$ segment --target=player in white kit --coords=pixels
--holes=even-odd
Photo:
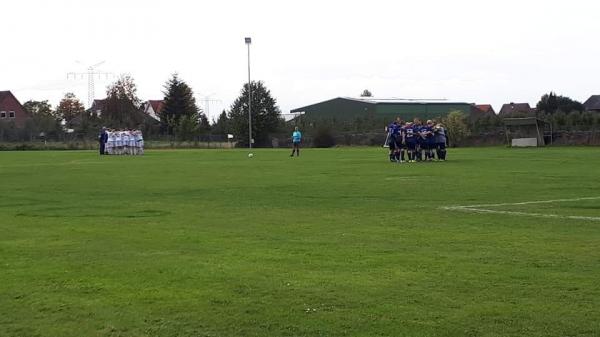
[[[136,130],[136,138],[138,149],[138,154],[143,155],[144,153],[144,142],[143,135],[141,130]]]
[[[128,131],[129,137],[129,144],[130,154],[133,155],[137,155],[137,145],[135,131],[131,129]]]
[[[123,153],[123,149],[122,136],[120,131],[116,131],[115,134],[116,134],[115,139],[115,143],[116,153],[117,155],[121,155]]]
[[[114,137],[114,132],[111,131],[113,130],[108,130],[107,133],[107,141],[105,147],[105,154],[111,155],[113,154],[114,142],[113,135]]]
[[[130,154],[129,141],[129,132],[127,131],[122,131],[121,134],[123,146],[123,154],[128,155]]]

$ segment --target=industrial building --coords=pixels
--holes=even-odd
[[[336,98],[291,110],[291,115],[298,115],[303,114],[305,119],[325,119],[348,120],[366,117],[389,120],[399,117],[405,120],[411,120],[414,118],[419,118],[423,120],[443,117],[453,111],[459,111],[469,116],[475,108],[474,104],[459,102],[451,102],[443,99],[433,100],[362,97],[358,98],[344,97]]]

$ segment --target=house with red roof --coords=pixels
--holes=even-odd
[[[160,114],[164,106],[164,101],[162,100],[148,100],[148,101],[144,103],[144,113],[145,113],[151,117],[158,121],[160,121]]]
[[[17,128],[22,128],[25,124],[27,120],[31,118],[30,114],[27,112],[17,98],[13,95],[11,91],[0,91],[0,123],[8,123],[13,122]]]
[[[475,105],[476,108],[482,113],[486,115],[490,115],[491,114],[495,115],[496,114],[494,109],[493,109],[492,105],[488,104],[481,104],[479,105]]]
[[[492,106],[488,104],[483,104],[479,105],[473,105],[471,110],[470,119],[473,120],[477,120],[483,117],[492,117],[496,115],[496,114]]]

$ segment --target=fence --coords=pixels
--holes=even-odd
[[[184,149],[188,148],[207,149],[230,149],[236,147],[236,142],[227,140],[227,135],[208,135],[198,137],[192,141],[181,141],[166,138],[146,140],[144,145],[148,149]],[[46,141],[38,139],[33,141],[7,142],[0,142],[0,151],[15,150],[98,150],[98,144],[97,140],[75,139],[60,141]],[[552,145],[563,146],[600,146],[600,129],[590,131],[555,131],[552,135],[553,141]],[[386,137],[385,132],[370,132],[364,133],[350,132],[332,134],[334,142],[333,146],[382,146]],[[471,135],[457,144],[450,139],[451,146],[501,146],[506,144],[506,139],[503,131],[497,131]],[[269,148],[286,148],[291,147],[290,135],[284,134],[275,134],[268,136],[271,141]],[[311,134],[305,134],[303,141],[303,147],[315,147],[315,137]]]

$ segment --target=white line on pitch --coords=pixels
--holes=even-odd
[[[476,213],[501,214],[505,215],[524,216],[545,218],[564,219],[583,220],[596,221],[600,221],[600,217],[574,216],[564,216],[553,214],[531,213],[526,212],[510,211],[493,210],[477,208],[472,208],[462,207],[443,207],[443,209],[448,210]]]
[[[490,207],[511,206],[515,206],[533,204],[555,203],[560,202],[570,202],[577,201],[592,200],[596,200],[600,199],[600,197],[585,197],[569,199],[559,199],[549,200],[535,201],[531,201],[512,203],[508,203],[486,204],[475,205],[457,206],[453,206],[451,207],[464,208],[469,208]]]
[[[517,206],[521,205],[538,204],[564,202],[568,202],[588,200],[598,200],[600,197],[583,197],[581,198],[548,200],[540,201],[534,201],[511,203],[485,204],[481,205],[450,206],[441,207],[441,209],[467,212],[480,213],[502,214],[506,215],[523,216],[560,219],[586,220],[591,221],[600,221],[600,217],[574,216],[565,216],[553,214],[532,213],[515,211],[509,211],[493,210],[482,208],[483,207]]]

